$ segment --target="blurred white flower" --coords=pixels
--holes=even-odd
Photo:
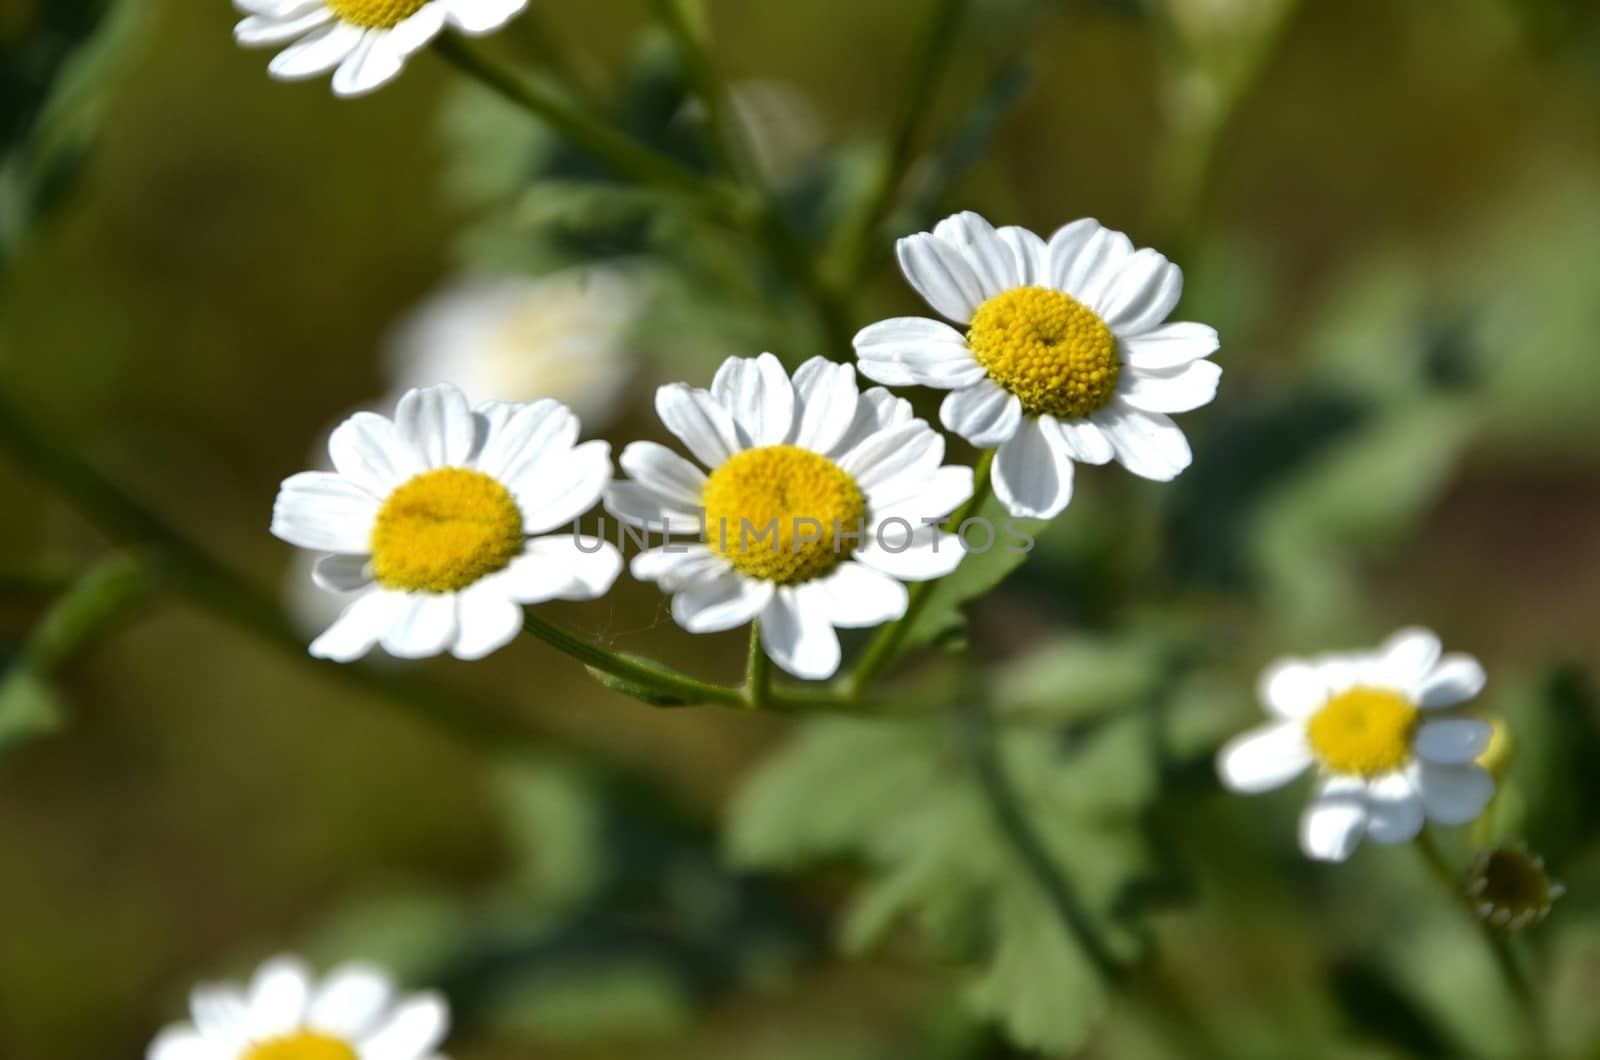
[[[1281,660],[1263,674],[1258,692],[1263,705],[1276,720],[1233,739],[1218,755],[1217,768],[1225,786],[1249,795],[1281,787],[1314,765],[1318,772],[1315,796],[1302,817],[1300,835],[1303,851],[1314,859],[1340,861],[1348,858],[1365,835],[1384,845],[1412,840],[1420,831],[1426,818],[1448,825],[1466,824],[1482,813],[1496,789],[1492,775],[1474,762],[1489,744],[1493,728],[1486,721],[1445,712],[1475,697],[1485,684],[1485,672],[1474,658],[1461,654],[1442,655],[1439,639],[1426,629],[1406,629],[1394,635],[1377,651]]]
[[[370,412],[357,413],[333,432],[328,445],[335,472],[307,471],[285,480],[274,507],[272,533],[298,547],[324,553],[311,574],[317,584],[334,592],[359,593],[336,621],[311,644],[312,655],[347,662],[379,645],[398,658],[421,658],[448,651],[462,659],[478,659],[509,642],[523,627],[522,605],[556,599],[593,599],[607,592],[621,569],[621,555],[610,543],[553,531],[570,523],[597,503],[612,475],[608,442],[577,443],[580,422],[564,405],[549,399],[526,405],[490,403],[473,410],[460,390],[445,385],[409,392],[400,400],[394,421]]]
[[[606,510],[631,525],[666,533],[704,533],[700,544],[670,544],[635,555],[630,571],[673,595],[672,615],[690,633],[720,632],[759,620],[762,645],[774,663],[797,678],[824,679],[838,671],[841,650],[835,628],[869,628],[901,617],[909,604],[904,581],[924,581],[950,574],[964,555],[958,540],[935,525],[971,496],[972,469],[943,465],[944,438],[913,415],[909,403],[878,387],[860,394],[852,366],[814,357],[790,376],[772,354],[749,359],[729,358],[717,372],[709,391],[674,383],[658,390],[657,409],[662,421],[710,473],[659,444],[634,441],[622,454],[621,465],[632,480],[617,483],[606,493]]]
[[[449,1009],[443,998],[431,992],[400,996],[383,970],[354,963],[335,969],[319,982],[299,959],[280,956],[263,964],[247,987],[233,984],[200,984],[191,992],[191,1022],[171,1025],[147,1049],[147,1060],[444,1060],[435,1052],[448,1033]]]
[[[234,0],[236,8],[247,16],[235,26],[235,40],[245,47],[269,47],[288,44],[269,64],[270,75],[281,80],[302,80],[333,72],[332,87],[336,96],[353,97],[371,92],[399,75],[406,60],[448,27],[472,36],[496,30],[525,8],[527,0]]]
[[[597,266],[573,269],[537,278],[468,278],[432,296],[396,327],[389,353],[389,372],[397,391],[447,380],[477,400],[529,401],[552,397],[571,407],[592,430],[610,421],[637,365],[625,344],[644,304],[642,284],[618,269]]]
[[[904,275],[933,309],[966,330],[926,318],[897,318],[870,325],[854,338],[862,374],[890,386],[920,385],[953,391],[940,407],[942,424],[981,449],[998,449],[993,470],[995,492],[1012,515],[1049,519],[1067,507],[1072,494],[1075,461],[1101,465],[1115,458],[1134,474],[1160,481],[1172,480],[1193,459],[1185,436],[1167,415],[1202,407],[1214,398],[1222,370],[1206,358],[1218,348],[1217,332],[1202,323],[1163,323],[1182,295],[1182,271],[1154,249],[1135,249],[1128,237],[1087,218],[1068,224],[1047,240],[1019,226],[996,229],[976,213],[965,212],[899,241],[897,250]]]

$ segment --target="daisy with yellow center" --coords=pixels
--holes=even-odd
[[[1182,293],[1182,271],[1153,249],[1136,250],[1128,237],[1087,218],[1062,227],[1048,241],[1018,226],[996,229],[976,213],[965,212],[899,242],[898,255],[905,276],[932,308],[965,330],[926,318],[898,318],[870,325],[854,339],[863,375],[890,386],[921,385],[952,391],[940,407],[942,424],[980,448],[997,449],[993,474],[996,493],[1013,515],[1048,519],[1067,507],[1072,494],[1075,462],[1103,464],[1115,459],[1138,476],[1170,481],[1192,462],[1188,442],[1168,414],[1193,410],[1213,400],[1222,371],[1206,358],[1219,347],[1216,330],[1198,323],[1164,323]]]
[[[528,0],[233,0],[245,17],[235,26],[235,40],[246,48],[288,45],[269,65],[270,75],[281,80],[309,79],[333,71],[332,88],[337,96],[354,97],[371,92],[399,75],[405,61],[448,27],[470,35],[486,34],[505,24],[525,7]]]
[[[1316,792],[1301,821],[1301,845],[1308,857],[1339,862],[1348,858],[1365,835],[1384,845],[1412,840],[1427,818],[1445,825],[1463,825],[1480,815],[1494,793],[1494,778],[1474,761],[1489,744],[1493,729],[1487,722],[1450,711],[1479,694],[1486,680],[1482,666],[1467,654],[1442,655],[1439,639],[1426,629],[1408,629],[1395,634],[1378,651],[1282,660],[1264,673],[1258,695],[1274,721],[1235,738],[1220,751],[1217,762],[1223,784],[1237,792],[1251,794],[1279,788],[1313,766],[1318,770]]]
[[[200,984],[190,994],[191,1021],[167,1027],[147,1049],[147,1060],[444,1060],[435,1052],[448,1031],[449,1013],[443,998],[431,993],[400,995],[387,975],[375,967],[353,964],[340,967],[318,982],[304,964],[293,957],[278,957],[261,966],[248,985]]]
[[[972,469],[943,465],[944,441],[904,402],[878,387],[861,394],[852,367],[814,358],[789,376],[773,355],[752,359],[730,358],[716,374],[710,391],[675,383],[658,390],[656,409],[667,427],[708,471],[655,442],[632,442],[619,460],[631,480],[615,483],[606,494],[606,509],[625,523],[662,534],[698,534],[699,543],[669,543],[634,556],[631,573],[673,594],[672,613],[679,625],[694,633],[720,632],[759,620],[762,645],[774,663],[797,678],[824,679],[838,671],[841,652],[835,628],[868,628],[903,616],[909,597],[902,583],[943,577],[959,565],[961,543],[936,525],[972,495]]]
[[[590,600],[606,593],[622,569],[616,546],[593,538],[551,533],[592,509],[612,479],[608,442],[578,443],[579,421],[564,405],[549,399],[526,405],[491,403],[473,409],[460,389],[446,385],[408,392],[398,403],[395,419],[359,412],[336,429],[328,440],[333,472],[304,472],[284,481],[275,506],[271,532],[293,545],[328,554],[315,565],[312,579],[326,591],[359,594],[311,647],[311,654],[344,662],[360,657],[379,644],[395,657],[421,658],[447,651],[462,659],[478,659],[510,641],[523,627],[522,605],[555,599]]]

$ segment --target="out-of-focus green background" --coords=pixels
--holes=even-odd
[[[1184,418],[1198,459],[1176,486],[1145,485],[1111,468],[1082,470],[1078,496],[1028,570],[977,609],[976,649],[1004,659],[1073,631],[1169,620],[1204,629],[1208,663],[1190,691],[1194,748],[1158,814],[1189,890],[1153,920],[1163,950],[1094,1034],[1091,1056],[1389,1056],[1361,1018],[1373,1006],[1423,1013],[1417,1055],[1509,1054],[1505,1005],[1473,936],[1428,898],[1410,852],[1365,850],[1346,867],[1307,866],[1293,848],[1298,796],[1225,797],[1208,778],[1208,749],[1254,719],[1253,676],[1275,654],[1373,643],[1402,623],[1426,623],[1489,667],[1487,705],[1558,748],[1595,739],[1583,668],[1600,641],[1600,19],[1581,0],[1305,0],[1215,146],[1214,167],[1191,203],[1182,201],[1182,132],[1195,101],[1171,74],[1171,41],[1138,4],[982,0],[966,25],[928,137],[959,122],[1024,31],[1033,78],[981,159],[939,204],[1042,230],[1090,214],[1148,244],[1168,237],[1190,281],[1181,316],[1218,325],[1226,374],[1216,405]],[[451,1056],[782,1060],[1016,1055],[951,1013],[962,970],[897,935],[862,959],[836,957],[827,934],[852,878],[847,867],[785,879],[737,873],[720,853],[717,832],[740,785],[795,726],[719,710],[659,711],[603,691],[569,662],[528,641],[476,665],[437,661],[413,669],[487,698],[549,745],[547,758],[491,761],[181,601],[165,596],[64,673],[69,727],[0,761],[0,1056],[76,1060],[137,1056],[197,978],[244,971],[272,951],[374,956],[452,992],[464,1031]],[[0,383],[70,444],[264,588],[282,585],[292,551],[265,532],[274,492],[344,412],[384,394],[380,352],[391,323],[463,264],[461,232],[483,213],[446,189],[476,162],[447,116],[475,105],[445,64],[427,54],[372,99],[336,102],[324,82],[280,85],[232,41],[228,4],[146,0],[113,77],[99,140],[73,198],[31,236],[0,285]],[[786,81],[812,101],[831,142],[848,146],[882,130],[898,101],[922,3],[729,3],[713,4],[718,56],[731,78]],[[1600,878],[1580,768],[1528,802],[1563,817],[1556,869],[1575,886],[1540,953],[1561,1042],[1592,1040],[1600,922],[1581,881]],[[614,444],[648,432],[651,388],[679,375],[698,382],[746,336],[796,361],[819,351],[792,332],[667,323],[637,338],[642,366]],[[673,628],[655,592],[624,579],[611,597],[561,613],[589,635],[731,680],[740,639],[692,638]],[[79,564],[101,552],[98,537],[27,469],[0,464],[0,551],[6,567]],[[635,55],[647,4],[547,5],[539,14],[614,74]],[[1256,0],[1170,0],[1179,24],[1202,41],[1256,15]],[[883,258],[850,323],[913,310],[915,303]],[[22,597],[0,601],[0,637],[19,642],[41,607]],[[507,33],[498,54],[525,54],[529,41]],[[1369,977],[1372,956],[1410,976]]]

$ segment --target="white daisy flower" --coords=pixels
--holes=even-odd
[[[445,1000],[433,992],[399,996],[390,978],[378,968],[359,964],[342,965],[318,982],[304,964],[294,957],[278,957],[261,966],[248,986],[203,983],[194,988],[190,1001],[191,1021],[166,1027],[147,1049],[146,1060],[445,1060],[435,1052],[448,1032],[449,1014]]]
[[[1406,629],[1394,635],[1378,651],[1281,660],[1262,674],[1258,697],[1275,720],[1234,739],[1217,756],[1218,771],[1226,787],[1249,795],[1281,787],[1314,765],[1319,773],[1314,798],[1301,819],[1300,839],[1306,855],[1319,860],[1341,861],[1349,857],[1364,835],[1383,845],[1407,841],[1419,834],[1425,818],[1447,825],[1466,824],[1482,813],[1494,792],[1493,776],[1474,762],[1491,741],[1491,724],[1446,711],[1477,696],[1486,680],[1478,660],[1463,654],[1442,655],[1438,637],[1424,629]]]
[[[527,0],[234,0],[235,7],[246,16],[235,27],[235,41],[246,47],[288,46],[269,63],[269,75],[281,80],[302,80],[333,72],[332,87],[336,96],[355,97],[375,90],[401,73],[404,62],[448,27],[473,36],[496,30],[525,8]]]
[[[934,579],[950,573],[962,559],[960,540],[935,525],[972,495],[972,469],[941,465],[945,441],[902,400],[879,387],[860,394],[853,368],[815,357],[790,377],[772,354],[752,359],[729,358],[717,372],[710,391],[673,383],[658,390],[656,408],[663,422],[710,473],[655,442],[634,442],[623,452],[620,464],[633,481],[616,482],[606,494],[605,509],[629,525],[673,533],[699,533],[701,542],[657,547],[633,557],[631,572],[673,594],[672,613],[678,624],[693,633],[720,632],[758,619],[763,645],[774,664],[804,679],[827,679],[839,669],[840,647],[835,628],[864,628],[903,616],[909,599],[902,582]]]
[[[390,373],[399,391],[447,379],[471,395],[492,395],[503,400],[528,401],[547,396],[564,402],[593,430],[611,418],[634,371],[634,361],[625,344],[644,303],[640,285],[625,273],[610,267],[576,268],[542,277],[480,277],[465,279],[433,295],[397,327],[390,349]]]
[[[886,386],[920,385],[953,391],[940,407],[942,424],[981,449],[998,448],[993,473],[996,493],[1013,516],[1052,518],[1071,501],[1075,460],[1101,465],[1115,458],[1136,475],[1162,481],[1173,479],[1192,462],[1188,441],[1167,414],[1200,408],[1214,398],[1221,370],[1206,358],[1219,347],[1215,329],[1197,323],[1162,323],[1182,295],[1182,271],[1153,249],[1136,250],[1128,237],[1087,218],[1067,224],[1047,241],[1022,227],[994,228],[979,215],[966,211],[897,243],[903,273],[931,307],[966,330],[926,318],[899,318],[872,324],[854,338],[862,373]]]
[[[528,404],[488,403],[474,411],[457,387],[445,385],[408,392],[399,402],[394,421],[370,412],[356,413],[337,428],[328,441],[334,472],[303,472],[284,481],[275,504],[271,532],[291,544],[324,553],[312,577],[327,590],[361,593],[311,646],[312,655],[341,661],[357,659],[378,644],[397,658],[421,658],[449,651],[460,659],[479,659],[511,640],[523,627],[522,605],[556,599],[589,600],[604,595],[622,569],[616,547],[597,538],[549,533],[574,521],[597,503],[612,477],[608,442],[577,443],[580,422],[566,407],[551,399]]]

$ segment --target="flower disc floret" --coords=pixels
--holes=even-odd
[[[975,357],[997,384],[1019,398],[1027,415],[1050,415],[1060,419],[1081,419],[1108,405],[1115,395],[1120,371],[1116,340],[1110,328],[1095,312],[1065,292],[1039,287],[1023,287],[1004,292],[979,306],[972,317],[967,339]]]
[[[1370,777],[1388,773],[1404,765],[1411,755],[1411,745],[1418,718],[1417,708],[1405,697],[1388,689],[1356,687],[1333,697],[1312,717],[1307,729],[1307,737],[1314,752],[1328,769],[1336,773]]]
[[[327,5],[342,21],[360,27],[372,29],[392,29],[422,9],[429,0],[326,0]]]
[[[294,1033],[269,1039],[254,1045],[244,1054],[242,1060],[359,1060],[359,1054],[347,1042],[315,1031],[303,1030]]]
[[[377,582],[388,588],[419,592],[444,593],[458,591],[509,565],[525,546],[522,513],[508,490],[491,476],[472,469],[449,467],[418,474],[393,491],[379,510],[371,535],[372,570]]]
[[[735,569],[754,578],[785,585],[809,581],[831,572],[854,552],[866,515],[866,498],[854,478],[826,457],[791,444],[748,449],[731,457],[709,476],[702,491],[708,545],[723,554]]]

